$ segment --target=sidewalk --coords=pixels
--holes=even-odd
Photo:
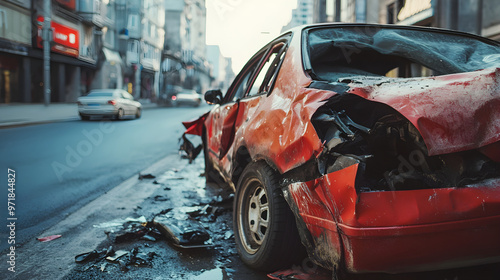
[[[12,104],[0,104],[0,128],[26,125],[39,124],[63,121],[80,120],[76,103],[54,103],[47,106],[40,104],[31,104],[16,103]],[[149,109],[158,107],[156,103],[142,103],[143,109]]]

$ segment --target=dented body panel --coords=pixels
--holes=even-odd
[[[500,66],[430,77],[390,78],[378,75],[355,75],[333,81],[319,79],[308,62],[306,30],[298,28],[287,42],[287,49],[271,92],[254,96],[244,96],[236,101],[226,100],[196,121],[185,123],[188,133],[203,136],[208,158],[229,184],[234,187],[245,162],[264,160],[283,175],[283,194],[296,217],[301,238],[311,258],[323,266],[334,269],[343,263],[350,272],[396,272],[430,270],[495,262],[500,261],[500,95]],[[366,25],[320,25],[319,28],[361,27]],[[255,64],[255,56],[236,79],[236,85],[242,81],[246,68]],[[440,33],[429,29],[409,28],[416,31]],[[500,49],[499,44],[487,41],[494,47]],[[234,90],[234,83],[227,94]],[[399,30],[405,27],[389,27]]]
[[[500,89],[500,68],[492,68],[479,71],[426,78],[403,79],[403,81],[385,81],[378,79],[376,84],[365,86],[354,84],[349,92],[370,100],[387,104],[405,116],[419,131],[423,137],[430,155],[436,155],[475,149],[500,141]]]
[[[500,261],[500,240],[496,237],[500,236],[500,179],[460,189],[432,189],[405,191],[357,193],[354,186],[357,166],[352,166],[308,182],[290,184],[287,189],[313,237],[318,238],[326,234],[329,240],[342,240],[343,248],[338,242],[332,251],[342,250],[346,267],[352,272],[378,271],[383,272],[398,272],[441,269],[460,266],[474,265],[479,263]]]

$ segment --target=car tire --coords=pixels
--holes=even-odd
[[[90,120],[90,116],[84,115],[80,115],[81,120],[86,120],[84,121],[89,120]]]
[[[137,108],[135,116],[136,120],[137,119],[141,118],[142,112],[141,108]]]
[[[234,203],[233,218],[233,226],[237,250],[243,262],[252,268],[268,272],[284,268],[305,258],[305,249],[301,244],[293,214],[285,200],[279,185],[280,176],[277,172],[264,162],[253,162],[248,165],[242,173],[238,182]]]
[[[116,118],[118,120],[123,120],[124,114],[124,112],[122,108],[119,108],[117,113]]]

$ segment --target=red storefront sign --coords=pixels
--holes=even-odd
[[[65,7],[69,9],[74,10],[76,9],[76,1],[74,0],[56,0],[56,2]]]
[[[53,38],[52,39],[53,44],[51,48],[52,51],[62,53],[71,56],[78,57],[79,53],[79,34],[77,30],[71,28],[53,21],[51,21],[51,26]],[[37,47],[43,48],[42,32],[42,28],[44,19],[42,16],[38,16],[37,21],[42,24],[38,24]]]

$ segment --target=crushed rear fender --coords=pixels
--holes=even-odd
[[[429,155],[437,155],[475,149],[500,141],[500,68],[490,68],[486,70],[424,78],[397,79],[372,79],[356,81],[350,84],[351,88],[348,92],[369,100],[387,104],[407,118],[418,130],[422,136],[427,147]]]

